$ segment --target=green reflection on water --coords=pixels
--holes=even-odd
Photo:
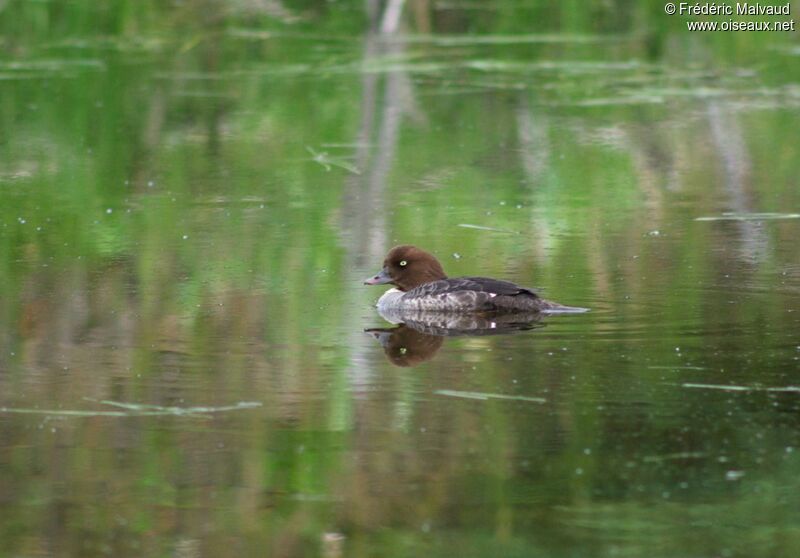
[[[795,556],[800,549],[798,393],[800,286],[798,155],[798,65],[791,34],[690,34],[656,2],[636,5],[506,2],[456,5],[409,1],[401,32],[385,38],[371,32],[361,2],[301,3],[186,2],[180,5],[10,2],[0,6],[0,405],[18,412],[0,413],[0,553],[11,555],[115,555],[530,556]],[[387,327],[371,306],[381,290],[360,285],[391,244],[414,242],[438,254],[450,274],[491,274],[542,288],[549,299],[593,308],[587,315],[546,318],[541,327],[507,336],[436,338],[392,361],[364,328]],[[144,409],[233,408],[232,412],[103,417],[103,400]]]

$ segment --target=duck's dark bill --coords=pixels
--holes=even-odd
[[[387,272],[387,271],[384,267],[378,274],[373,277],[369,278],[364,281],[364,284],[373,285],[377,285],[391,283],[392,279]]]

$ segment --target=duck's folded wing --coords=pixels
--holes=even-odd
[[[486,293],[492,295],[498,295],[513,296],[522,294],[538,298],[537,294],[529,289],[524,288],[508,281],[482,277],[462,277],[439,280],[427,283],[409,291],[404,295],[404,299],[411,299],[460,292]]]
[[[521,294],[531,295],[538,298],[538,294],[532,290],[518,285],[512,282],[508,281],[482,277],[464,277],[459,279],[469,281],[479,286],[479,290],[490,292],[500,295],[506,295],[511,296]]]

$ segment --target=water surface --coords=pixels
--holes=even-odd
[[[45,1],[4,7],[0,87],[0,554],[12,556],[654,556],[796,556],[800,550],[800,184],[798,56],[786,37],[751,34],[694,35],[642,5],[620,20],[598,8],[573,20],[524,3],[430,7],[412,16],[393,34],[370,33],[359,3],[293,11],[275,2],[266,17],[235,11],[214,19],[193,3],[173,11],[100,12],[79,3],[62,14]],[[366,330],[393,328],[372,307],[383,289],[363,285],[392,244],[415,243],[438,255],[449,275],[478,274],[515,280],[561,303],[592,308],[588,314],[551,316],[507,335],[437,335],[403,331],[392,351]]]

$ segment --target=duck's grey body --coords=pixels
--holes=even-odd
[[[587,309],[561,305],[541,298],[534,292],[510,282],[482,277],[462,277],[445,279],[429,282],[405,292],[393,288],[386,292],[377,303],[378,309],[384,312],[398,310],[457,313],[480,312],[545,312],[549,313],[566,312],[583,312]]]

